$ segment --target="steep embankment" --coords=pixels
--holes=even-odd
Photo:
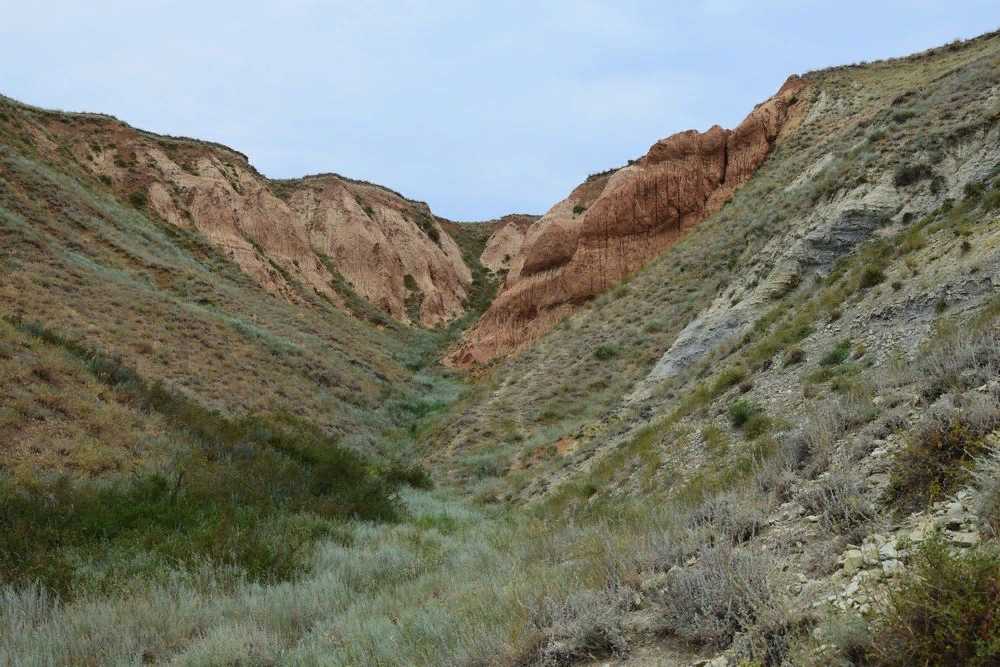
[[[589,179],[527,230],[513,259],[503,288],[490,309],[447,361],[458,366],[468,366],[516,351],[537,338],[567,314],[636,271],[718,209],[747,181],[771,150],[789,116],[790,103],[798,100],[795,94],[805,84],[797,77],[791,77],[772,98],[760,105],[734,131],[715,126],[703,134],[693,130],[673,135],[655,144],[644,158],[612,173]],[[506,228],[500,232],[510,248],[517,244],[516,233]]]
[[[423,367],[438,342],[431,332],[398,324],[363,299],[337,274],[339,256],[351,249],[340,266],[344,271],[377,270],[378,280],[354,276],[358,289],[389,290],[398,279],[400,292],[385,291],[382,305],[391,311],[401,306],[405,292],[426,294],[420,316],[428,323],[459,313],[468,273],[451,238],[437,227],[425,208],[378,187],[319,176],[288,185],[264,180],[237,153],[216,145],[147,135],[103,115],[50,113],[0,98],[0,315],[43,327],[95,351],[206,408],[237,416],[253,413],[295,415],[363,450],[374,451],[390,441],[398,426],[424,413],[404,408],[429,390],[434,380],[414,382],[414,369]],[[11,470],[49,469],[72,474],[113,474],[156,463],[173,450],[161,421],[133,405],[118,405],[117,394],[94,386],[84,371],[29,336],[9,330],[0,344],[4,383],[18,388],[0,396],[0,424]],[[360,199],[379,223],[354,210]],[[399,252],[378,239],[381,234],[400,244]],[[427,231],[408,221],[423,214]],[[361,318],[340,311],[344,304]]]
[[[7,107],[26,122],[20,128],[21,138],[52,159],[69,159],[136,208],[149,211],[177,227],[195,229],[225,249],[225,253],[265,289],[301,306],[304,293],[320,295],[338,307],[344,307],[345,279],[354,290],[396,320],[407,323],[412,319],[431,327],[461,315],[471,274],[452,238],[444,232],[426,204],[407,199],[386,188],[329,174],[288,181],[270,181],[257,172],[244,155],[223,146],[189,139],[166,137],[139,131],[108,117],[92,114],[66,114],[29,109],[8,103]]]

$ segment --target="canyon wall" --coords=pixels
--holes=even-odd
[[[505,284],[486,314],[444,361],[454,366],[470,366],[514,352],[536,339],[564,316],[640,268],[723,205],[765,159],[787,119],[790,100],[805,83],[793,75],[775,95],[754,109],[734,131],[715,126],[703,133],[692,130],[676,134],[657,142],[641,160],[613,172],[590,178],[528,228],[509,269]]]
[[[107,116],[51,114],[46,127],[49,133],[38,136],[38,146],[64,147],[100,181],[138,209],[150,213],[177,227],[195,229],[216,244],[265,290],[299,304],[318,296],[343,309],[350,287],[399,322],[436,326],[462,314],[471,276],[459,248],[423,202],[412,201],[384,187],[329,174],[284,181],[268,180],[255,170],[244,155],[218,144],[141,132]]]

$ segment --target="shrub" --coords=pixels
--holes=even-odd
[[[766,557],[755,550],[720,546],[704,551],[696,564],[671,571],[662,595],[665,612],[666,631],[687,642],[717,648],[729,645],[736,633],[754,630],[772,605],[776,598],[772,567]]]
[[[611,585],[598,592],[583,591],[574,593],[564,599],[546,596],[537,601],[529,613],[529,623],[541,636],[536,644],[519,664],[566,665],[597,658],[613,656],[624,657],[628,655],[627,644],[627,634],[622,625],[632,595],[630,591],[619,586]]]
[[[996,617],[1000,606],[1000,554],[992,547],[954,553],[941,539],[934,539],[923,543],[910,570],[889,593],[889,600],[873,634],[872,649],[875,664],[887,667],[917,665],[995,665],[1000,663],[1000,623]]]
[[[980,492],[977,513],[983,523],[995,538],[1000,537],[1000,443],[995,443],[989,447],[985,455],[976,460],[976,468],[974,472],[974,480]]]
[[[852,349],[852,344],[849,339],[845,339],[830,350],[820,359],[819,364],[822,366],[834,366],[839,364],[846,360],[850,354]]]
[[[575,215],[579,215],[586,211],[586,207],[580,204],[578,204],[573,207],[573,214]]]
[[[618,347],[612,343],[603,343],[594,349],[594,357],[600,360],[608,360],[618,355]]]
[[[896,123],[902,123],[919,115],[917,110],[910,108],[903,108],[894,110],[891,116],[893,121]]]
[[[998,415],[974,410],[938,412],[927,416],[905,448],[896,455],[887,492],[888,499],[903,511],[915,511],[943,498],[969,475],[964,465],[983,450],[984,437],[997,423]]]
[[[862,289],[867,289],[875,286],[881,283],[885,280],[885,275],[882,269],[877,267],[868,267],[863,272],[860,279],[859,286]]]
[[[721,393],[733,386],[738,384],[747,378],[747,369],[741,365],[729,367],[722,371],[717,377],[712,390],[717,394]]]
[[[695,530],[704,527],[710,527],[720,536],[725,537],[729,543],[734,546],[753,539],[766,523],[767,500],[763,498],[755,497],[748,493],[728,492],[708,497],[692,515],[690,520],[691,528]]]
[[[145,188],[142,188],[131,193],[128,198],[130,203],[137,209],[142,209],[148,204],[148,194]]]
[[[796,346],[789,349],[786,353],[784,361],[784,366],[786,367],[800,363],[805,360],[806,355],[804,349],[798,346]]]
[[[755,440],[769,429],[771,425],[771,421],[768,416],[759,411],[754,411],[746,421],[743,427],[744,436],[749,440]]]
[[[1000,208],[1000,190],[990,190],[985,199],[984,206],[987,211],[992,211]]]
[[[984,184],[979,182],[969,182],[965,184],[963,191],[966,199],[976,201],[982,198],[986,191],[986,188]]]
[[[894,174],[894,185],[897,187],[902,187],[914,184],[922,180],[930,179],[934,176],[933,171],[929,165],[925,163],[915,164],[917,165],[905,164],[897,168]]]
[[[809,489],[799,499],[802,505],[812,514],[819,515],[828,529],[836,533],[847,534],[854,532],[866,533],[864,528],[870,524],[874,517],[874,511],[870,504],[863,499],[864,478],[855,468],[836,471],[832,471],[821,479],[816,486]]]
[[[742,400],[730,406],[728,410],[730,421],[733,427],[740,428],[744,426],[752,413],[754,408],[748,401]]]
[[[419,288],[418,284],[415,279],[413,275],[409,274],[404,274],[404,287],[409,290],[414,291],[418,290]]]

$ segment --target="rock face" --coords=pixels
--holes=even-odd
[[[264,289],[298,304],[317,295],[342,308],[347,284],[397,321],[433,326],[461,315],[471,275],[454,240],[444,231],[425,203],[409,200],[386,188],[329,174],[288,181],[272,181],[259,174],[240,153],[216,144],[143,133],[107,117],[98,117],[83,127],[53,121],[48,128],[74,149],[75,156],[124,198],[180,228],[195,228],[218,245]]]
[[[538,216],[522,215],[511,215],[501,219],[502,226],[490,236],[480,257],[481,264],[489,270],[494,273],[510,269],[514,258],[519,251],[524,241],[526,232],[533,222],[537,220]]]
[[[734,131],[715,126],[703,134],[691,129],[657,142],[640,161],[612,173],[587,180],[528,229],[519,251],[513,258],[506,283],[483,318],[445,362],[464,367],[511,353],[534,340],[571,311],[640,268],[725,203],[764,160],[787,120],[789,99],[805,84],[795,75],[784,84],[777,94],[756,108]]]

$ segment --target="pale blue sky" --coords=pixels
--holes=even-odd
[[[138,128],[223,142],[244,153],[266,176],[291,177],[326,171],[378,182],[430,204],[436,213],[457,220],[485,219],[511,212],[543,212],[589,173],[619,165],[644,153],[657,139],[688,128],[732,127],[791,74],[834,65],[902,55],[1000,28],[1000,3],[993,1],[836,2],[711,0],[699,3],[585,0],[483,2],[382,0],[199,1],[5,1],[0,26],[1,93],[43,107],[111,113]]]

